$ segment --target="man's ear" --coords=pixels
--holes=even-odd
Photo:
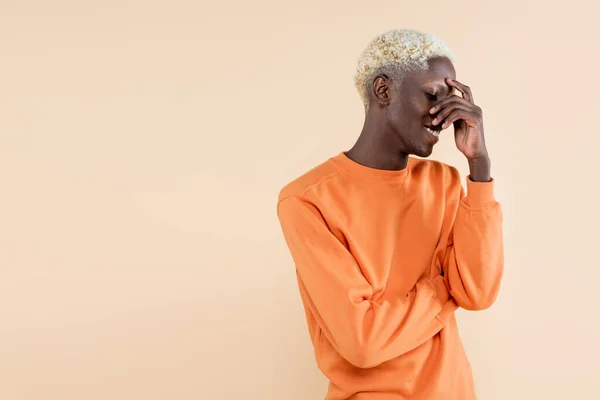
[[[390,90],[389,79],[384,75],[379,75],[374,78],[372,88],[372,95],[374,96],[374,100],[381,105],[388,105],[390,101]]]

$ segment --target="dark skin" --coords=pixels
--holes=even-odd
[[[481,108],[474,103],[472,92],[469,87],[455,80],[456,72],[449,59],[442,57],[430,59],[428,70],[411,72],[406,75],[399,89],[389,77],[382,75],[375,76],[369,96],[369,108],[362,131],[356,143],[345,155],[360,164],[373,168],[387,170],[400,170],[406,168],[409,156],[429,157],[439,138],[426,131],[425,126],[439,132],[441,137],[446,133],[442,130],[453,124],[456,147],[467,157],[470,171],[470,180],[478,182],[487,182],[491,180],[491,165],[485,142]]]

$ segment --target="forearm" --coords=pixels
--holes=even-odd
[[[314,282],[299,280],[300,290],[305,303],[325,336],[340,355],[352,364],[361,368],[370,368],[409,352],[431,338],[443,328],[444,324],[458,306],[450,296],[442,276],[439,276],[433,280],[424,279],[418,282],[414,289],[406,295],[389,301],[380,301],[364,300],[360,302],[347,302],[342,299],[349,297],[347,292],[334,297],[343,300],[325,306],[323,293],[313,290]]]
[[[461,200],[454,225],[451,238],[452,242],[448,249],[444,263],[446,273],[445,278],[452,296],[462,308],[473,310],[479,310],[487,308],[494,302],[498,293],[503,273],[504,261],[502,219],[502,209],[499,203],[493,198],[493,181],[488,182],[468,182],[469,192],[467,197]]]

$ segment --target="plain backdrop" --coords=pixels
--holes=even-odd
[[[443,38],[457,55],[457,78],[472,88],[476,103],[481,106],[497,190],[505,215],[506,273],[498,302],[485,312],[458,311],[459,327],[473,367],[479,399],[600,399],[599,248],[600,201],[598,169],[599,41],[598,9],[594,2],[502,1],[415,2],[403,1],[150,1],[0,0],[0,398],[4,400],[191,399],[303,400],[324,398],[327,382],[316,368],[291,261],[276,216],[277,193],[284,184],[353,144],[363,125],[363,108],[351,80],[359,53],[375,35],[394,28],[422,29]],[[468,171],[449,130],[444,134],[432,157]]]

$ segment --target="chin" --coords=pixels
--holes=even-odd
[[[417,149],[412,153],[415,155],[422,158],[426,158],[430,156],[433,152],[433,148],[432,146],[430,147],[426,147],[418,149]]]

